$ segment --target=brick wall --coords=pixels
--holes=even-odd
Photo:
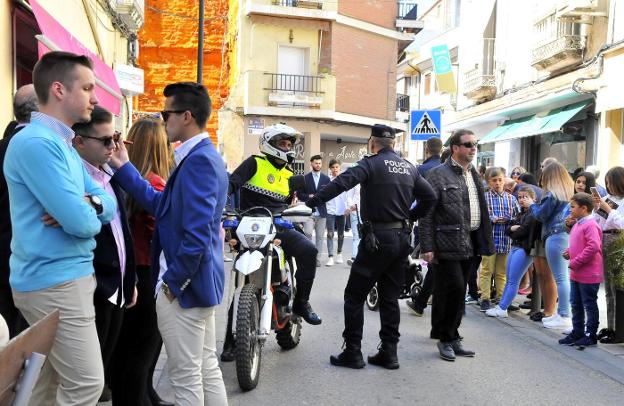
[[[396,19],[398,12],[398,6],[396,1],[388,0],[383,1],[375,0],[364,0],[358,1],[349,0],[345,1],[338,1],[338,12],[343,15],[351,17],[374,24],[382,26],[389,29],[395,29]]]
[[[337,77],[336,92],[336,110],[340,112],[394,120],[395,113],[397,44],[396,40],[338,24],[332,24],[332,40],[331,53],[332,73]]]
[[[141,111],[153,112],[162,110],[164,102],[162,91],[168,83],[180,81],[197,81],[198,3],[185,0],[146,0],[145,5],[145,25],[138,35],[140,47],[138,63],[139,67],[145,70],[145,93],[137,98],[136,110]],[[228,11],[228,0],[206,0],[203,83],[207,86],[212,101],[213,111],[207,129],[216,143],[217,112],[228,95],[229,73],[229,54],[232,43],[224,35]],[[222,48],[224,40],[226,52],[222,60]],[[156,11],[150,7],[162,10],[162,12]]]

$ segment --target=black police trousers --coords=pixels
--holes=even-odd
[[[362,339],[364,318],[363,314],[366,297],[373,286],[377,283],[379,296],[379,310],[381,325],[379,336],[383,342],[395,343],[399,341],[400,308],[397,302],[405,280],[405,271],[408,265],[408,257],[410,250],[410,231],[406,229],[394,229],[374,231],[379,243],[379,250],[374,253],[368,252],[361,242],[358,253],[352,266],[348,282],[344,294],[344,306],[345,328],[343,332],[343,337],[348,344],[360,345]]]
[[[285,252],[296,260],[297,268],[295,276],[298,288],[298,299],[305,301],[309,300],[309,290],[311,290],[312,284],[315,277],[316,269],[317,248],[314,245],[303,233],[293,229],[280,229],[276,234],[276,238],[281,240],[281,245]]]

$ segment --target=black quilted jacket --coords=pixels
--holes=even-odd
[[[476,170],[472,167],[471,172],[478,190],[481,215],[481,225],[477,232],[474,245],[470,235],[470,212],[468,191],[461,167],[453,166],[449,158],[444,164],[432,169],[427,173],[426,178],[436,192],[438,200],[433,210],[426,216],[419,221],[419,232],[421,247],[421,252],[434,252],[435,257],[446,260],[461,260],[469,258],[475,255],[493,255],[495,251],[492,230],[482,184]]]

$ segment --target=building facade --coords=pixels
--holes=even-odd
[[[301,131],[305,135],[296,147],[297,153],[296,171],[306,171],[309,157],[316,154],[342,154],[346,163],[357,161],[365,149],[371,126],[376,123],[384,123],[404,132],[406,124],[396,120],[396,66],[399,49],[409,44],[413,36],[407,32],[416,26],[416,4],[400,2],[367,2],[307,0],[251,0],[239,3],[236,38],[236,51],[232,56],[236,76],[228,100],[219,113],[219,137],[229,169],[235,168],[242,160],[258,151],[258,140],[263,128],[274,123],[284,123]]]
[[[60,50],[89,55],[93,61],[97,84],[96,93],[101,105],[115,114],[115,125],[119,131],[128,130],[132,114],[132,97],[143,92],[143,71],[135,67],[137,54],[136,33],[143,24],[144,6],[142,0],[112,2],[101,0],[74,0],[70,2],[47,0],[10,0],[0,3],[0,37],[3,44],[0,48],[0,75],[5,90],[0,93],[1,106],[0,121],[5,125],[13,119],[12,98],[16,89],[25,84],[32,83],[32,70],[39,57],[50,50]]]
[[[137,62],[145,71],[145,92],[134,99],[137,116],[156,113],[163,109],[163,89],[167,84],[180,81],[197,81],[198,51],[198,35],[199,3],[186,0],[146,0],[145,25],[138,35],[140,51]],[[230,81],[230,55],[236,43],[231,41],[231,37],[236,31],[236,14],[230,12],[231,7],[235,10],[240,2],[236,0],[206,0],[205,13],[202,82],[207,88],[212,101],[214,114],[210,117],[207,128],[213,142],[217,142],[218,115],[216,111],[221,108],[229,93]]]
[[[624,152],[622,145],[622,93],[624,89],[619,77],[624,59],[621,41],[624,37],[624,4],[617,0],[549,0],[518,2],[499,0],[439,0],[431,8],[440,7],[443,15],[436,18],[423,14],[424,28],[416,37],[399,69],[411,82],[410,104],[426,108],[442,109],[442,127],[446,137],[458,128],[466,128],[475,132],[480,139],[477,163],[489,166],[496,165],[509,169],[519,165],[537,173],[541,159],[553,155],[566,165],[569,171],[597,164],[603,176],[611,166],[621,165]],[[440,94],[427,78],[428,73],[435,77],[431,67],[430,48],[439,44],[448,44],[457,81],[457,94]],[[420,158],[422,147],[413,141],[409,146],[411,157]],[[444,21],[459,21],[456,27],[444,27]]]

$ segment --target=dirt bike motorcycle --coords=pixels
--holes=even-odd
[[[405,281],[398,299],[406,299],[415,297],[421,292],[423,280],[422,267],[419,260],[420,250],[420,246],[417,246],[408,257],[409,264],[405,273]],[[376,311],[379,306],[379,292],[377,284],[375,284],[368,294],[366,300],[366,304],[369,310]]]
[[[296,223],[306,223],[313,211],[304,205],[299,205],[287,209],[278,215],[263,207],[253,207],[241,213],[229,212],[224,215],[224,228],[235,232],[240,248],[233,265],[235,272],[235,286],[232,331],[235,340],[236,366],[237,377],[241,390],[246,391],[254,389],[258,384],[260,373],[262,347],[274,330],[278,345],[285,350],[293,349],[299,344],[301,333],[301,319],[291,311],[296,291],[295,275],[297,262],[283,250],[275,236],[278,228],[293,229]]]

